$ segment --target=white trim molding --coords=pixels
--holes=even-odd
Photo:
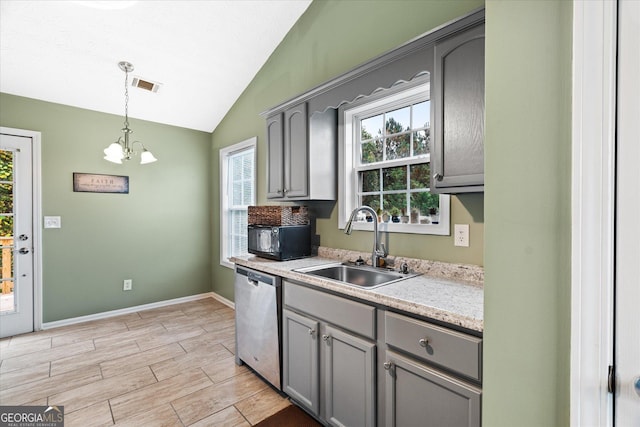
[[[47,322],[42,324],[42,329],[49,329],[71,325],[91,321],[105,319],[126,314],[168,306],[208,298],[212,298],[234,309],[234,304],[227,299],[213,292],[210,292],[183,297],[135,306],[114,310],[88,315],[65,319],[57,321]]]
[[[573,1],[573,94],[572,141],[572,264],[570,426],[613,426],[612,396],[607,391],[607,367],[613,364],[613,316],[615,156],[616,54],[617,2],[608,0]]]

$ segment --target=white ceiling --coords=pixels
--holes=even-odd
[[[130,87],[129,116],[141,119],[209,132],[213,131],[286,34],[310,4],[311,0],[121,1],[34,1],[0,0],[0,91],[11,94],[120,115],[124,115],[124,72],[116,65],[124,59],[136,66],[130,77],[161,83],[158,94]]]

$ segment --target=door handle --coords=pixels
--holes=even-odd
[[[29,254],[29,252],[30,252],[28,248],[22,247],[24,248],[22,248],[17,251],[21,254]]]

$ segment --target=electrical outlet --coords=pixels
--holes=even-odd
[[[469,247],[469,224],[455,224],[454,229],[454,245],[461,247]]]
[[[132,290],[132,279],[125,279],[123,282],[123,290],[126,291]]]

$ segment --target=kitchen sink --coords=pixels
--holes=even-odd
[[[349,264],[326,264],[322,265],[294,270],[295,271],[311,275],[318,276],[350,285],[366,288],[373,288],[389,284],[409,278],[417,276],[417,274],[403,274],[392,270],[367,266],[361,266]]]

